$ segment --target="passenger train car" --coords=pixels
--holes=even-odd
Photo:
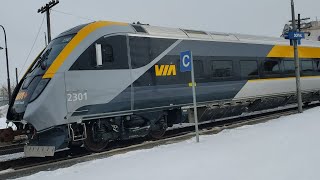
[[[84,145],[89,151],[101,151],[112,141],[148,136],[155,138],[160,138],[168,127],[184,122],[193,122],[192,113],[192,96],[190,72],[180,72],[179,65],[179,55],[181,51],[191,50],[194,57],[194,64],[199,117],[200,122],[234,116],[285,106],[296,102],[295,89],[293,50],[288,41],[280,38],[260,37],[247,35],[219,33],[184,29],[159,27],[140,24],[132,24],[104,21],[100,21],[78,26],[64,32],[57,37],[40,53],[26,73],[14,92],[7,116],[7,120],[15,123],[19,129],[26,129],[29,133],[29,143],[25,150],[26,156],[52,156],[54,152],[65,148]],[[304,40],[299,48],[301,63],[303,102],[307,103],[319,100],[320,84],[320,43]]]

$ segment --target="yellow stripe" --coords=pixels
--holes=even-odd
[[[269,53],[267,57],[273,58],[271,57],[288,58],[293,58],[294,56],[294,50],[292,46],[275,45]],[[310,47],[300,46],[298,47],[299,53],[299,57],[302,58],[320,58],[320,48],[318,47]]]
[[[57,57],[44,75],[43,78],[44,79],[48,78],[52,78],[64,62],[76,47],[90,34],[96,30],[102,27],[116,25],[120,26],[124,26],[128,25],[127,23],[123,23],[106,21],[99,21],[90,24],[81,29],[77,34],[66,46]]]
[[[262,79],[258,79],[248,80],[248,82],[258,82],[269,81],[273,81],[288,80],[295,79],[295,77],[287,77],[283,78],[274,78]],[[301,78],[301,79],[305,79],[316,78],[320,78],[320,76],[304,76],[302,77]]]

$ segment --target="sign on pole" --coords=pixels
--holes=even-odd
[[[192,59],[191,55],[192,57],[191,53],[192,55],[191,51],[184,51],[186,52],[181,52],[180,55],[180,71],[183,72],[188,72],[192,71],[191,60]]]
[[[197,109],[196,98],[196,92],[195,87],[194,72],[193,60],[192,53],[191,51],[180,52],[180,71],[183,72],[190,72],[191,70],[192,89],[193,95],[194,116],[195,123],[196,137],[196,141],[199,142],[199,138],[198,121]]]
[[[293,42],[292,44],[293,41],[297,41],[299,46],[300,44],[301,46],[301,39],[305,39],[305,34],[306,33],[302,32],[289,31],[288,33],[284,35],[284,38],[287,39],[291,40],[291,44],[289,45],[293,46]]]

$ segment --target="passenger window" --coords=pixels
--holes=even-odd
[[[295,67],[294,60],[285,60],[284,62],[283,60],[284,68],[284,73],[289,74],[294,74],[295,72]]]
[[[233,68],[232,61],[227,61],[221,60],[223,61],[212,61],[212,67],[211,65],[212,72],[212,76],[215,78],[226,77],[230,77],[232,76]]]
[[[199,78],[203,77],[204,72],[203,63],[202,61],[198,60],[194,60],[194,72],[195,78]]]
[[[139,68],[145,66],[160,55],[176,41],[175,39],[154,38],[146,37],[138,37],[130,36],[129,39],[131,61],[131,64],[133,69]]]
[[[274,60],[268,60],[264,61],[264,74],[269,75],[276,75],[280,74],[280,61]]]
[[[248,78],[253,77],[257,77],[258,75],[258,66],[257,61],[251,61],[247,60],[249,61],[240,61],[240,65],[241,77]]]
[[[315,71],[316,70],[318,72],[320,72],[320,60],[314,60]]]
[[[301,62],[302,68],[302,72],[305,73],[312,73],[313,71],[313,61],[311,60],[302,60]]]

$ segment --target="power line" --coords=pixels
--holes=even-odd
[[[21,69],[19,73],[19,77],[24,68],[32,52],[38,38],[42,27],[44,22],[45,17],[43,14],[43,18],[40,26],[35,39],[32,46],[30,51]]]
[[[61,11],[57,10],[55,10],[51,9],[51,11],[63,14],[76,17],[82,19],[88,20],[91,21],[95,21],[95,20],[85,17],[80,16],[73,14]]]

